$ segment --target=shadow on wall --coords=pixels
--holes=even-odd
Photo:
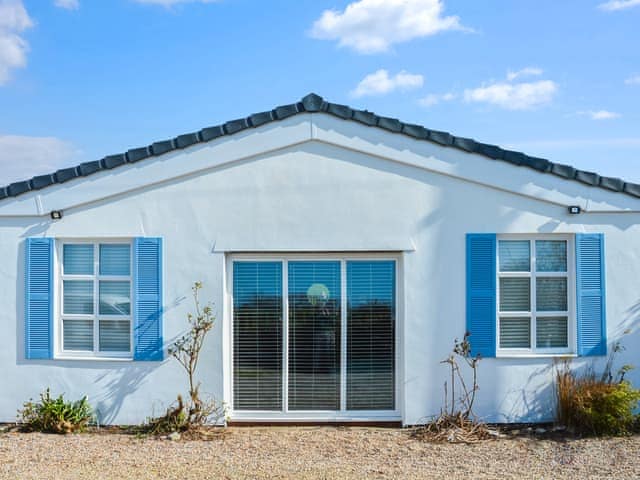
[[[555,383],[557,361],[539,360],[540,364],[533,373],[529,375],[523,387],[513,389],[505,393],[498,407],[498,412],[504,412],[502,415],[507,422],[522,418],[523,411],[527,413],[527,420],[534,422],[554,421],[556,412]],[[585,357],[571,359],[572,370],[579,375],[593,370],[598,377],[603,371],[607,360],[618,342],[624,347],[623,351],[615,354],[612,371],[615,376],[619,368],[628,363],[639,369],[640,333],[640,300],[627,311],[626,318],[612,331],[608,332],[610,336],[608,340],[607,356]],[[626,377],[636,388],[640,388],[640,377],[637,368],[627,373]]]

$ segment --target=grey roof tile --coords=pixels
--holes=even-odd
[[[327,113],[328,113],[343,119],[351,119],[353,115],[353,111],[350,107],[343,105],[331,103],[327,103]]]
[[[30,190],[30,186],[28,181],[21,181],[19,182],[15,182],[7,186],[7,192],[9,196],[16,196],[26,192]]]
[[[453,146],[468,152],[476,152],[477,148],[476,141],[472,139],[461,137],[454,137],[452,144]]]
[[[104,169],[115,168],[126,163],[135,163],[152,155],[156,156],[201,142],[208,142],[224,135],[231,135],[245,129],[284,119],[303,112],[324,112],[342,119],[380,128],[395,133],[401,133],[410,137],[435,143],[519,166],[526,167],[544,173],[550,173],[568,180],[576,180],[585,184],[640,198],[640,185],[616,178],[602,177],[595,173],[578,170],[571,166],[552,162],[542,158],[528,156],[520,152],[505,150],[497,146],[478,142],[470,138],[458,137],[446,132],[430,130],[420,125],[406,124],[394,118],[380,116],[365,110],[355,110],[348,106],[327,102],[321,96],[311,93],[303,98],[300,102],[279,106],[270,111],[256,113],[248,117],[230,121],[222,125],[204,128],[198,132],[181,135],[173,139],[156,142],[149,146],[131,149],[124,154],[110,155],[99,161],[85,162],[75,167],[58,170],[54,174],[38,176],[26,181],[17,182],[5,187],[0,187],[0,199],[21,194],[33,189],[44,188],[54,183],[63,183],[80,176],[86,176]]]
[[[270,122],[276,119],[273,114],[273,111],[267,111],[253,114],[248,118],[252,127],[257,127]]]
[[[438,131],[434,130],[429,130],[429,140],[430,140],[441,145],[450,146],[453,142],[453,136],[447,132]]]
[[[126,152],[127,161],[130,163],[134,163],[143,159],[147,158],[152,155],[151,151],[150,151],[149,147],[142,147],[131,149]]]
[[[82,163],[78,167],[78,171],[81,176],[86,176],[96,172],[102,169],[100,161],[91,161]]]
[[[48,186],[56,182],[52,174],[48,174],[46,175],[42,175],[34,177],[30,181],[32,191],[33,190],[37,190]]]
[[[562,164],[554,163],[551,168],[550,172],[558,176],[562,177],[566,179],[574,179],[576,174],[576,169],[571,166]]]
[[[247,128],[249,128],[249,123],[248,125],[247,119],[243,118],[229,121],[224,124],[223,127],[225,134],[231,135]]]
[[[111,169],[126,163],[126,154],[114,154],[116,155],[105,156],[101,161],[103,168],[107,169]]]
[[[203,142],[207,142],[224,135],[224,132],[221,125],[218,126],[215,126],[202,129],[199,133],[201,138]]]
[[[409,124],[404,124],[401,131],[402,133],[415,138],[420,139],[426,139],[430,136],[428,130],[424,127],[419,125]]]
[[[503,160],[512,164],[519,166],[523,165],[525,161],[526,155],[521,152],[505,150],[503,156]]]
[[[287,118],[291,116],[295,115],[301,111],[298,107],[298,104],[288,104],[290,105],[285,105],[277,107],[273,110],[275,119],[280,120]]]
[[[53,173],[57,183],[63,183],[78,177],[79,175],[77,167],[73,167],[69,168],[61,169]]]
[[[180,135],[174,139],[174,143],[177,149],[185,148],[192,145],[200,142],[197,132],[192,132],[194,133],[189,133]]]
[[[494,145],[487,144],[476,142],[476,147],[475,152],[486,156],[493,159],[504,159],[504,150]]]
[[[396,133],[402,132],[403,123],[397,119],[388,117],[379,117],[377,126],[386,130]]]
[[[173,142],[173,140],[165,140],[161,141],[155,142],[149,147],[151,152],[155,156],[163,154],[175,149]]]
[[[375,126],[378,119],[376,115],[371,112],[360,110],[353,110],[353,120],[358,121],[356,122],[362,123],[369,126]]]
[[[624,186],[624,182],[622,179],[610,177],[605,177],[601,176],[599,185],[604,188],[614,191],[618,192],[623,191]]]
[[[636,197],[640,197],[640,184],[633,183],[629,182],[626,182],[623,187],[623,191],[628,194]]]
[[[551,169],[551,165],[548,160],[536,157],[527,156],[525,155],[522,165],[535,169],[542,172],[547,172]]]
[[[575,179],[583,183],[588,185],[595,186],[599,184],[599,175],[593,172],[583,171],[577,169]]]

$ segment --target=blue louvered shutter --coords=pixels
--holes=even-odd
[[[52,359],[53,344],[52,340],[53,310],[53,238],[27,238],[26,243],[25,292],[25,355],[27,359]]]
[[[469,339],[472,349],[472,356],[479,354],[483,357],[495,357],[496,353],[496,234],[467,234],[466,245],[466,327],[470,335]]]
[[[163,359],[162,311],[162,238],[138,237],[134,241],[134,360],[147,361],[159,361]]]
[[[577,327],[578,355],[587,356],[606,355],[606,319],[605,296],[604,245],[604,236],[600,234],[576,234],[576,265],[577,305]]]

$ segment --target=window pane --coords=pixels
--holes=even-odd
[[[501,317],[500,320],[500,348],[530,348],[530,340],[531,322],[529,317],[519,317],[515,318]]]
[[[101,244],[99,248],[100,264],[99,269],[101,275],[119,275],[126,276],[130,275],[130,245],[106,244]]]
[[[91,244],[63,244],[63,274],[93,275],[94,271],[94,246]]]
[[[107,352],[130,352],[130,322],[127,320],[101,320],[99,323],[99,350]]]
[[[536,280],[536,307],[538,311],[567,311],[567,277],[538,277]]]
[[[536,270],[539,272],[567,272],[567,241],[556,241],[540,240],[536,242]]]
[[[283,320],[282,299],[282,264],[278,262],[234,262],[233,295],[234,310],[233,315],[233,376],[234,408],[245,410],[282,410],[282,324]]]
[[[130,315],[130,281],[99,281],[99,313],[102,315]]]
[[[509,311],[530,311],[530,278],[500,278],[500,311],[508,312]]]
[[[85,314],[90,315],[94,313],[93,281],[77,280],[65,280],[63,283],[63,313],[68,314]]]
[[[553,348],[568,347],[568,322],[567,317],[538,317],[536,320],[536,325],[537,329],[536,334],[536,346],[539,348]]]
[[[530,242],[526,240],[519,241],[499,241],[499,267],[501,272],[514,272],[518,271],[522,272],[526,272],[530,271]]]
[[[293,261],[288,263],[289,339],[288,351],[289,363],[289,380],[288,405],[290,410],[340,410],[340,325],[341,321],[340,308],[341,301],[340,280],[340,262],[332,261]]]
[[[65,319],[63,322],[63,350],[80,351],[93,351],[93,320],[71,320]]]
[[[395,382],[395,261],[348,261],[347,267],[347,410],[391,410],[395,408],[394,398]]]

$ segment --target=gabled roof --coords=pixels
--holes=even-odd
[[[0,200],[9,197],[15,197],[24,193],[67,182],[75,178],[87,176],[103,170],[113,169],[125,164],[138,162],[144,159],[212,140],[225,135],[232,135],[240,131],[284,119],[300,113],[309,112],[322,112],[343,119],[382,129],[416,139],[432,142],[439,145],[481,155],[494,160],[504,161],[513,165],[529,168],[538,172],[552,174],[570,181],[576,181],[591,186],[640,198],[640,185],[617,178],[607,177],[541,158],[529,156],[520,152],[503,149],[497,146],[479,142],[469,138],[459,137],[446,132],[428,129],[419,125],[405,123],[397,119],[377,115],[369,111],[353,109],[347,106],[328,102],[318,95],[311,93],[296,103],[277,107],[272,110],[253,114],[247,117],[229,121],[221,125],[204,128],[197,132],[183,134],[171,139],[156,142],[147,146],[131,149],[126,152],[107,156],[99,160],[86,162],[74,167],[62,169],[53,173],[34,177],[28,180],[16,182],[4,187],[0,187]]]

